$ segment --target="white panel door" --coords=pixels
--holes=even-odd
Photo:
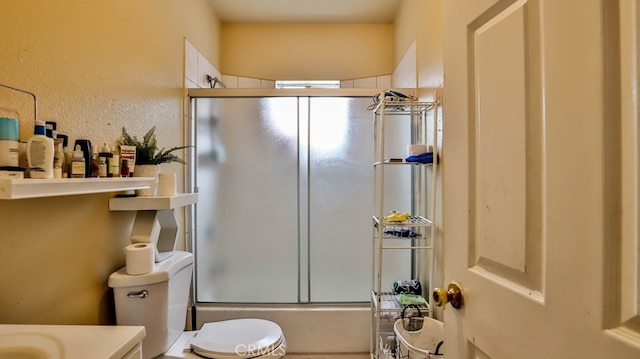
[[[640,190],[638,104],[638,0],[444,0],[444,60],[445,68],[443,182],[444,283],[458,282],[463,289],[465,305],[459,311],[446,304],[444,311],[446,357],[451,358],[537,359],[544,358],[640,358],[639,237]]]

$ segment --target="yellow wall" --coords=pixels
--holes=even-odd
[[[221,31],[221,70],[223,74],[274,80],[345,80],[389,74],[393,73],[393,25],[387,24],[223,24]]]
[[[57,120],[62,133],[68,134],[71,139],[88,138],[95,144],[115,140],[125,125],[130,133],[142,135],[153,125],[157,125],[160,145],[172,146],[182,144],[183,68],[184,37],[188,39],[214,64],[218,65],[219,21],[205,0],[176,1],[172,0],[2,0],[0,4],[0,44],[0,82],[33,92],[38,96],[40,120]],[[108,194],[98,194],[44,199],[0,201],[0,269],[0,323],[38,323],[83,324],[113,323],[112,295],[107,286],[108,275],[124,265],[124,249],[134,215],[127,212],[108,212]],[[0,114],[20,117],[21,140],[26,140],[33,131],[32,101],[29,97],[0,88]],[[171,165],[176,170],[181,172],[181,165]]]

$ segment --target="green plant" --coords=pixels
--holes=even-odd
[[[136,165],[159,164],[175,162],[185,164],[187,163],[172,152],[186,148],[191,146],[185,146],[173,147],[167,150],[164,147],[159,150],[155,133],[156,126],[153,126],[144,136],[141,142],[136,136],[129,135],[124,127],[122,129],[122,134],[118,141],[120,145],[136,146]]]

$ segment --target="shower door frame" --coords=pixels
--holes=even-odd
[[[205,88],[203,89],[188,89],[185,105],[188,116],[185,120],[185,142],[190,145],[196,143],[196,119],[197,107],[196,100],[200,98],[256,98],[279,97],[313,98],[324,97],[367,98],[371,98],[373,103],[373,97],[382,91],[378,89],[228,89]],[[196,213],[195,206],[190,206],[185,213],[185,220],[191,230],[187,233],[186,246],[187,251],[194,253],[197,237],[196,224]],[[190,191],[197,192],[196,182],[197,170],[195,165],[189,165],[185,175],[185,185]],[[195,269],[192,279],[192,293],[191,298],[193,306],[204,304],[210,305],[216,303],[198,302],[196,285],[198,273]],[[197,151],[190,149],[188,163],[196,163]],[[415,272],[417,267],[415,256],[411,255],[411,273]],[[291,303],[286,305],[307,304],[318,304],[323,305],[323,303],[310,303],[308,297],[306,302]],[[194,268],[197,268],[197,259],[194,255]],[[256,304],[244,303],[242,305],[252,306]],[[360,304],[369,306],[368,301]],[[311,275],[307,269],[306,276]],[[359,304],[355,302],[345,304]],[[306,288],[308,293],[311,288]],[[413,90],[403,90],[407,92]]]

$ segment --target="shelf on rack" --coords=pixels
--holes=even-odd
[[[379,340],[380,346],[380,359],[396,359],[397,346],[395,334],[394,332],[385,332],[380,334]],[[374,358],[374,356],[372,353],[371,357]]]
[[[0,179],[0,199],[20,199],[52,197],[99,193],[125,191],[139,189],[149,188],[154,179],[150,177],[128,177],[126,178],[77,178],[55,179]]]
[[[398,222],[382,221],[382,227],[402,227],[406,228],[421,227],[428,227],[431,225],[431,221],[425,217],[419,216],[411,216],[406,220],[402,222]],[[376,216],[372,216],[376,226],[380,225],[380,219]]]
[[[417,114],[431,110],[435,107],[435,102],[400,101],[383,101],[376,106],[373,110],[376,113],[380,113],[383,107],[385,115],[393,115],[395,114],[400,115],[413,114]]]
[[[380,313],[380,319],[387,319],[391,320],[400,318],[402,312],[406,306],[399,303],[396,298],[396,295],[391,292],[381,292],[378,297],[375,291],[371,291],[372,301],[375,311]],[[424,303],[426,304],[418,305],[418,307],[423,315],[427,315],[429,312],[429,303]]]
[[[375,166],[380,166],[381,164],[388,165],[401,165],[408,166],[406,165],[412,166],[427,165],[425,166],[433,165],[432,161],[428,163],[414,162],[407,162],[403,160],[402,162],[398,162],[385,160],[384,162],[379,162],[381,161],[375,162],[372,164]]]
[[[109,210],[114,211],[127,211],[150,210],[166,210],[187,206],[198,202],[198,193],[181,193],[174,196],[149,196],[127,197],[114,197],[109,200]]]

